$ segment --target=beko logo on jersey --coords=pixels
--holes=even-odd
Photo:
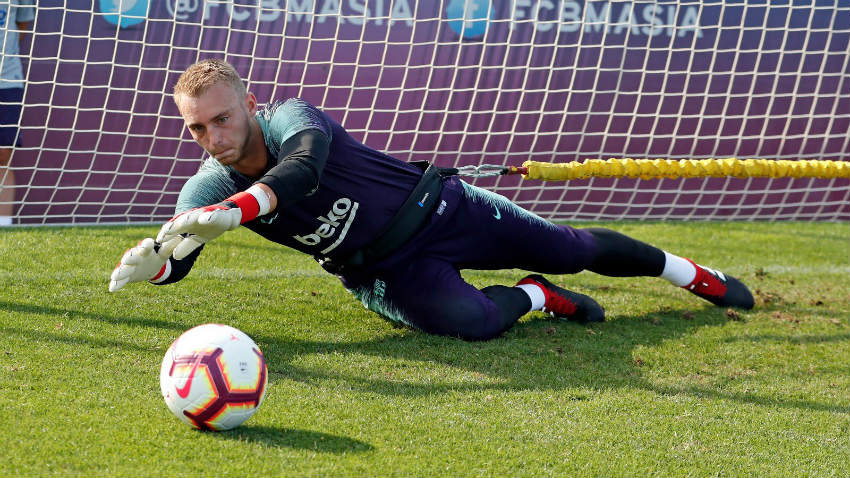
[[[332,206],[331,210],[324,216],[316,217],[321,224],[313,233],[300,236],[292,236],[297,240],[302,243],[309,246],[316,246],[320,244],[323,239],[328,239],[334,236],[342,225],[339,235],[335,241],[320,252],[326,254],[333,250],[343,241],[347,234],[351,224],[354,220],[359,203],[348,198],[339,198]]]

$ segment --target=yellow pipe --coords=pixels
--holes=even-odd
[[[850,178],[850,162],[826,160],[795,160],[739,159],[733,158],[692,160],[634,159],[587,160],[583,162],[553,163],[526,161],[522,166],[528,170],[522,178],[561,181],[594,177],[625,177],[646,179],[665,178],[720,177],[765,177],[778,178],[783,177]]]

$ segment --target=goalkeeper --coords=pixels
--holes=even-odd
[[[173,283],[186,276],[206,242],[242,225],[270,240],[313,256],[371,311],[424,332],[481,341],[500,335],[530,310],[542,310],[560,318],[581,321],[603,321],[605,311],[592,298],[558,287],[540,275],[529,275],[514,286],[493,285],[479,290],[462,279],[459,270],[516,268],[548,274],[566,274],[588,270],[611,277],[658,276],[719,306],[753,308],[753,298],[746,286],[736,279],[608,229],[597,228],[579,229],[553,224],[521,208],[501,196],[465,183],[446,169],[401,161],[356,142],[339,124],[305,101],[292,99],[258,110],[257,102],[232,66],[220,60],[205,60],[188,67],[174,87],[174,100],[193,138],[211,155],[184,185],[177,201],[177,215],[163,225],[156,239],[147,238],[126,252],[112,274],[109,290],[114,292],[130,282]]]

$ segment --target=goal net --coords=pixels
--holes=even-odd
[[[404,160],[430,160],[441,166],[519,165],[528,160],[557,162],[628,157],[678,159],[725,158],[850,160],[850,3],[846,0],[808,2],[708,1],[441,0],[430,2],[411,0],[39,0],[33,31],[22,54],[26,75],[23,112],[19,121],[22,146],[15,149],[9,170],[15,175],[15,218],[21,224],[151,223],[169,219],[182,183],[197,170],[205,153],[189,137],[169,94],[178,76],[190,63],[212,56],[233,63],[262,103],[299,96],[324,110],[366,144]],[[685,219],[850,220],[850,185],[846,179],[703,178],[650,180],[606,178],[544,183],[509,176],[470,180],[553,220]]]

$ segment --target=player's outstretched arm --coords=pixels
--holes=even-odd
[[[177,238],[163,244],[158,243],[150,238],[145,238],[136,246],[125,251],[118,265],[113,271],[110,278],[109,291],[114,292],[122,288],[128,283],[146,281],[155,281],[160,278],[167,275],[168,262],[174,248],[181,242]]]

